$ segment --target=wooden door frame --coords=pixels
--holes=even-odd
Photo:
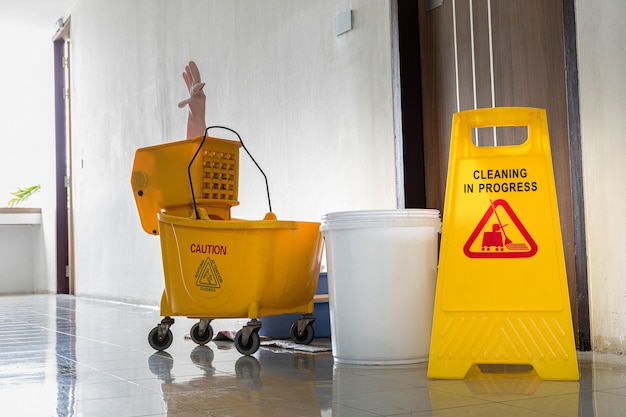
[[[576,299],[578,319],[578,349],[584,351],[591,351],[591,343],[588,280],[585,220],[584,213],[584,197],[582,175],[582,156],[580,120],[578,72],[577,42],[576,29],[575,0],[563,0],[563,23],[566,78],[566,93],[568,120],[567,119],[570,157],[570,176],[572,199],[576,280]]]

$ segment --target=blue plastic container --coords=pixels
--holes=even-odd
[[[297,314],[285,314],[281,315],[264,316],[260,317],[262,324],[259,334],[262,336],[278,339],[290,339],[290,331],[291,327],[303,315]],[[314,313],[317,317],[313,325],[316,338],[330,338],[331,334],[330,323],[329,302],[316,302],[314,306]],[[324,272],[319,274],[318,284],[316,288],[316,294],[321,295],[328,295],[328,290],[327,273]]]

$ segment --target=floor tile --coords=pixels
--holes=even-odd
[[[488,373],[477,376],[472,374],[463,380],[432,380],[427,377],[428,363],[400,365],[351,365],[335,363],[331,352],[310,353],[264,345],[253,356],[241,356],[231,341],[214,340],[203,346],[197,346],[188,335],[194,320],[177,317],[172,330],[175,339],[167,351],[157,352],[147,343],[147,334],[161,319],[156,308],[62,295],[35,294],[20,296],[0,296],[0,399],[1,415],[22,416],[116,416],[201,417],[218,416],[331,416],[354,417],[394,416],[583,417],[622,417],[626,408],[626,357],[579,351],[580,382],[543,381],[528,373]],[[331,345],[328,339],[315,339],[320,346]],[[231,320],[219,324],[236,327],[238,320]]]

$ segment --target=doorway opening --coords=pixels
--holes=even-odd
[[[53,38],[54,56],[54,84],[55,108],[56,178],[56,288],[58,294],[74,294],[72,237],[71,226],[71,141],[70,70],[70,18],[59,21],[57,32]]]

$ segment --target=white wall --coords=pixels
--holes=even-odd
[[[14,209],[0,208],[0,294],[12,294],[33,293],[36,289],[35,277],[40,277],[42,273],[41,268],[43,264],[44,243],[42,238],[41,213],[22,208]]]
[[[577,22],[583,166],[589,275],[593,349],[597,351],[626,353],[626,281],[624,277],[626,270],[626,176],[626,117],[626,85],[624,78],[626,67],[626,26],[623,21],[626,14],[626,3],[621,0],[594,2],[578,0],[576,4]]]
[[[37,292],[56,291],[56,283],[55,162],[53,52],[52,36],[54,32],[54,20],[50,21],[48,26],[21,21],[10,20],[4,13],[0,17],[0,49],[4,57],[0,66],[0,143],[2,147],[0,154],[0,206],[5,206],[17,188],[39,184],[43,187],[40,192],[19,207],[41,207],[43,223],[36,243],[45,247],[43,255],[34,257],[28,267],[32,273],[27,286],[15,283],[10,286],[0,286],[0,292],[14,292],[18,289],[29,288]],[[3,281],[22,278],[18,277],[4,277]]]
[[[268,176],[274,212],[282,219],[318,221],[324,213],[341,210],[396,208],[394,124],[392,111],[390,14],[388,1],[320,1],[250,0],[225,1],[121,0],[80,0],[72,11],[72,107],[74,218],[76,249],[76,294],[153,304],[159,300],[163,286],[159,240],[142,232],[129,183],[134,152],[136,148],[185,138],[186,111],[177,108],[177,103],[188,95],[180,73],[191,58],[197,62],[207,87],[207,123],[235,128]],[[243,153],[241,159],[239,198],[241,205],[233,209],[233,215],[242,218],[261,218],[267,210],[263,178]],[[334,33],[335,16],[348,9],[353,9],[354,29],[338,38]]]

